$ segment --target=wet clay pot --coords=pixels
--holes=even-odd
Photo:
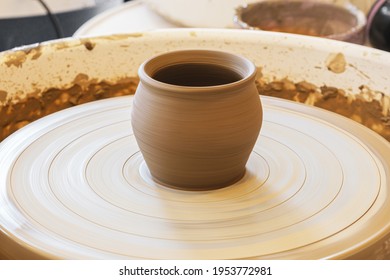
[[[154,180],[170,187],[188,190],[205,190],[225,187],[237,181],[244,175],[246,163],[258,137],[262,122],[262,107],[255,84],[256,68],[254,64],[245,58],[230,53],[206,50],[185,50],[166,53],[152,58],[141,65],[139,71],[140,82],[135,95],[132,114],[132,124],[135,136],[145,161]]]

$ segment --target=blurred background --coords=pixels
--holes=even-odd
[[[0,51],[23,45],[64,37],[72,36],[75,31],[85,22],[91,18],[109,9],[120,5],[130,0],[41,0],[0,0]]]
[[[233,4],[252,2],[256,0],[245,1],[241,0],[121,0],[0,0],[0,52],[16,47],[75,35],[85,36],[94,35],[101,35],[107,33],[143,31],[152,28],[185,27],[216,27],[207,25],[207,16],[212,13],[218,4],[218,8],[213,19],[217,19],[223,15],[222,4],[226,10]],[[364,13],[367,20],[367,25],[365,29],[365,44],[383,50],[390,51],[390,0],[303,0],[307,1],[324,1],[338,4],[351,3]],[[89,30],[77,33],[83,24],[93,21]],[[189,24],[177,25],[183,17],[185,21],[194,20]],[[92,21],[101,15],[108,15],[104,20]],[[202,18],[201,24],[195,24]],[[116,13],[108,13],[115,9]]]

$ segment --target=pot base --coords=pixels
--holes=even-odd
[[[223,183],[216,185],[206,185],[202,184],[200,187],[194,186],[185,185],[179,186],[181,185],[170,184],[169,182],[165,182],[150,174],[150,176],[156,183],[161,185],[167,187],[179,190],[188,191],[206,191],[215,190],[231,186],[232,185],[241,180],[244,176],[246,172],[246,170],[244,170],[241,174],[237,176],[232,179],[230,179]]]

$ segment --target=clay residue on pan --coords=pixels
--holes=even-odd
[[[331,54],[328,58],[326,62],[327,68],[328,70],[338,74],[341,73],[343,73],[346,69],[347,63],[345,57],[342,53],[334,53],[336,54]]]
[[[107,83],[112,84],[134,84],[134,83],[136,79],[137,78],[125,77],[120,77],[122,78],[118,78],[115,82],[108,82],[107,80]]]
[[[96,45],[96,43],[91,40],[87,39],[81,39],[77,42],[78,41],[68,41],[64,40],[59,42],[55,42],[57,43],[52,46],[56,49],[54,50],[62,50],[75,47],[84,46],[88,51],[93,50]]]
[[[84,74],[80,74],[74,79],[75,83],[71,86],[66,88],[52,88],[48,89],[43,92],[35,92],[27,95],[28,97],[17,102],[9,102],[0,107],[0,141],[15,131],[35,120],[55,112],[74,106],[81,104],[106,98],[132,94],[134,93],[138,83],[138,79],[134,78],[122,78],[115,82],[103,81],[99,82],[93,79],[89,80],[88,76]]]
[[[64,41],[62,42],[56,42],[58,43],[54,44],[54,48],[57,50],[59,50],[66,49],[70,47],[70,44],[68,42]]]
[[[363,85],[359,87],[360,91],[360,92],[356,97],[361,99],[366,102],[373,102],[375,101],[379,103],[381,107],[381,112],[384,118],[385,117],[390,117],[390,96],[387,95],[382,92],[378,91],[371,90],[368,86],[364,85]]]
[[[73,81],[73,84],[78,85],[80,86],[82,90],[86,90],[91,84],[97,83],[97,80],[95,79],[90,79],[88,75],[81,73],[77,75]]]
[[[25,49],[24,51],[27,55],[29,59],[34,60],[38,59],[42,54],[42,50],[40,45],[38,45],[38,46]]]
[[[96,45],[96,43],[91,41],[87,39],[82,39],[80,40],[83,45],[84,45],[87,50],[92,51]]]
[[[367,79],[371,79],[370,78],[366,73],[362,71],[352,64],[348,64],[348,66],[356,70],[358,73],[359,74],[365,78]]]
[[[8,66],[9,67],[13,66],[16,67],[22,67],[23,63],[28,59],[35,60],[39,58],[42,54],[42,51],[40,45],[33,47],[26,47],[26,48],[15,51],[12,52],[5,56],[4,64]]]
[[[272,96],[286,99],[322,108],[342,115],[358,122],[371,129],[390,141],[390,96],[378,91],[374,91],[365,86],[360,86],[360,92],[353,94],[347,94],[344,90],[329,86],[318,87],[310,83],[305,81],[294,83],[285,78],[284,80],[267,83],[258,80],[257,86],[260,94],[268,96]]]
[[[17,67],[21,67],[26,60],[27,59],[27,55],[26,52],[22,51],[16,51],[14,52],[13,52],[7,56],[4,62],[8,67],[14,66]]]
[[[128,39],[130,37],[135,38],[139,38],[144,36],[144,34],[139,32],[137,33],[131,33],[126,35]]]
[[[8,93],[5,91],[0,90],[0,104],[5,103],[5,102],[7,98]]]
[[[122,34],[115,34],[102,37],[102,39],[107,40],[123,40],[129,38],[140,38],[144,36],[144,33],[140,32],[134,32],[136,33]]]

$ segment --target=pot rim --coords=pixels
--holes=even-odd
[[[253,62],[244,56],[235,54],[231,52],[206,49],[186,49],[184,50],[179,50],[166,52],[152,57],[143,62],[139,68],[138,73],[141,82],[152,87],[156,87],[173,92],[198,93],[210,93],[210,90],[220,93],[227,89],[234,90],[254,81],[257,74],[257,68]],[[186,63],[193,64],[198,63],[203,64],[217,65],[232,70],[237,73],[242,77],[240,80],[230,83],[208,86],[184,86],[166,83],[157,80],[152,77],[157,71],[169,66]],[[163,58],[170,59],[170,63],[162,63],[158,61]],[[232,62],[228,65],[222,62]]]

